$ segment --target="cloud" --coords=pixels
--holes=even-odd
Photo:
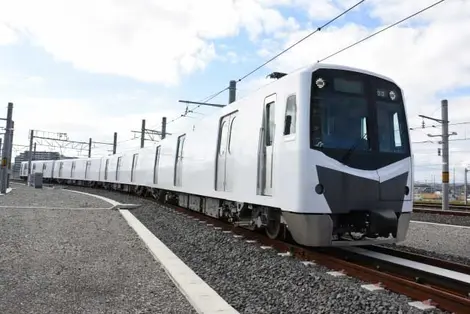
[[[0,21],[0,45],[4,45],[11,44],[15,43],[17,39],[15,32],[9,27],[6,24],[2,23],[1,24],[1,19]]]
[[[293,24],[292,20],[286,21],[277,10],[265,7],[254,0],[201,0],[196,2],[191,0],[165,1],[159,0],[124,1],[120,0],[105,0],[97,2],[90,0],[76,1],[46,0],[42,1],[28,0],[3,1],[0,13],[0,44],[13,43],[12,31],[2,25],[9,25],[16,33],[17,37],[25,38],[38,47],[42,48],[60,61],[72,63],[76,68],[94,73],[112,74],[129,77],[146,82],[170,84],[178,84],[181,74],[189,74],[202,69],[218,55],[213,40],[237,35],[241,29],[245,29],[253,41],[262,34],[271,34]]]
[[[470,109],[466,105],[470,100],[466,97],[451,95],[454,90],[470,86],[470,41],[466,40],[470,37],[470,2],[466,1],[445,2],[401,26],[395,27],[335,56],[329,58],[323,62],[356,67],[383,74],[392,78],[403,88],[405,94],[410,127],[422,123],[417,114],[440,116],[440,100],[448,93],[450,118],[454,121],[470,121]],[[338,26],[333,25],[314,35],[277,59],[267,66],[266,73],[274,70],[289,72],[300,67],[316,62],[392,23],[413,13],[434,2],[429,0],[410,1],[396,0],[373,0],[360,7],[363,16],[379,20],[382,25],[373,28],[347,21]],[[429,175],[429,166],[438,174],[441,166],[441,157],[437,156],[437,143],[435,144],[412,144],[416,154],[417,178]],[[285,39],[277,40],[271,38],[260,43],[258,54],[266,58],[274,55],[314,30],[316,28],[303,28],[289,34]],[[451,166],[459,167],[470,159],[470,151],[466,152],[463,147],[469,144],[465,141],[451,142]],[[317,17],[335,15],[340,7],[332,1],[312,1],[311,8],[317,7]],[[430,140],[424,132],[412,130],[412,141]],[[466,124],[456,128],[462,136],[465,132]]]

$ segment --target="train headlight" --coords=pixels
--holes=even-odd
[[[396,99],[396,93],[394,91],[390,91],[389,94],[390,98],[392,101]]]
[[[321,184],[317,184],[315,188],[315,192],[318,194],[322,194],[324,191],[324,186]]]
[[[322,78],[318,78],[315,83],[316,83],[317,87],[321,89],[322,88],[325,86],[325,82]]]

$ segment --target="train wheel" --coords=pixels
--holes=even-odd
[[[265,227],[265,232],[267,236],[271,239],[278,239],[281,234],[281,227],[280,214],[278,211],[274,211],[270,210],[267,219],[267,224]]]

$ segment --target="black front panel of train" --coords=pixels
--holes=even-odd
[[[396,212],[401,212],[406,191],[406,186],[409,173],[407,172],[383,182],[357,176],[340,171],[320,166],[316,166],[319,183],[322,187],[321,191],[325,198],[333,214],[345,213],[357,211],[371,211],[383,209],[387,209]],[[386,201],[387,199],[394,201]]]
[[[326,155],[351,167],[364,170],[376,170],[410,156],[410,150],[404,106],[401,91],[394,83],[365,74],[343,70],[319,69],[312,74],[310,114],[310,148],[321,151]]]

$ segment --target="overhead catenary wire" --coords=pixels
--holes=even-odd
[[[324,61],[349,49],[375,36],[385,31],[402,23],[403,22],[408,20],[442,3],[447,0],[440,0],[404,18],[378,31],[372,34],[367,36],[360,40],[341,49],[317,61],[319,63]]]
[[[277,58],[302,42],[329,25],[355,8],[367,0],[361,0],[341,13],[336,16],[314,30],[293,44],[283,50],[251,71],[239,78],[236,82],[240,82],[260,69]],[[186,116],[187,114],[192,112],[201,106],[201,104],[191,109],[184,111],[186,112],[168,122],[167,121],[167,125],[181,118]],[[230,88],[225,86],[225,88],[214,94],[205,98],[209,99],[198,101],[205,103],[219,95],[223,92]]]
[[[376,32],[367,36],[362,39],[351,44],[317,61],[319,63],[324,61],[366,41],[408,20],[438,5],[446,1],[447,0],[440,0],[388,26]],[[270,59],[237,80],[239,82],[260,69],[297,45],[322,29],[364,2],[366,0],[362,0],[357,3],[332,19],[317,29],[282,51]],[[198,105],[192,109],[188,110],[183,114],[177,117],[169,122],[173,122],[181,118],[186,116],[187,114],[200,107],[202,105]],[[213,95],[213,96],[206,100],[200,102],[208,102],[209,100],[214,98],[229,88],[230,87],[226,87]]]
[[[287,48],[277,54],[265,62],[237,80],[239,82],[246,78],[277,58],[291,49],[305,40],[329,25],[358,6],[364,2],[365,2],[365,0],[361,0],[354,5],[349,8],[336,16],[321,26],[316,28],[316,29],[293,44]]]

